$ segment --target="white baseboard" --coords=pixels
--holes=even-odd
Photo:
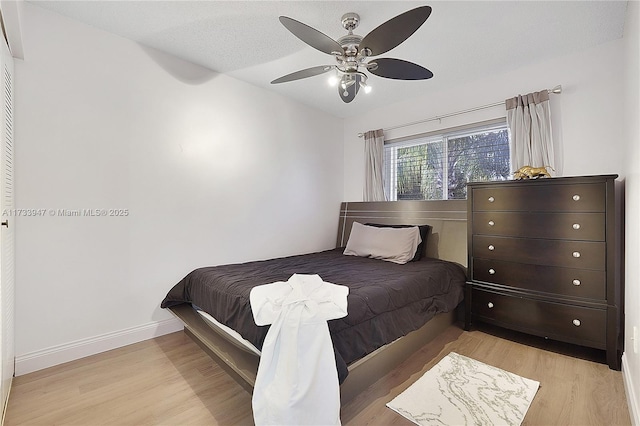
[[[640,385],[640,383],[634,382],[628,367],[626,352],[622,356],[622,368],[623,380],[632,424],[636,426],[640,426],[640,409],[638,396],[640,396],[637,391],[640,391],[636,386]]]
[[[16,357],[15,370],[15,375],[19,376],[50,367],[96,354],[178,331],[183,330],[183,323],[176,318],[166,319],[127,329],[88,338],[22,355]]]

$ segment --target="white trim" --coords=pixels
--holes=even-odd
[[[632,425],[640,426],[640,406],[638,406],[638,395],[636,395],[636,387],[639,383],[634,383],[628,367],[626,352],[622,356],[622,369],[623,381],[625,388],[625,392],[627,399],[631,421]]]
[[[0,425],[4,425],[7,411],[8,405],[9,400],[13,382],[14,377],[13,376],[10,380],[8,387],[9,386],[7,397],[4,403],[4,406],[2,412],[2,417]]]
[[[146,340],[167,334],[183,330],[183,323],[175,317],[167,320],[158,321],[135,327],[75,341],[22,355],[16,357],[16,366],[15,375],[19,376],[50,367],[96,354]]]

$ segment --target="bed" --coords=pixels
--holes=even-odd
[[[394,367],[454,321],[456,308],[462,300],[465,278],[464,264],[466,260],[466,203],[462,201],[402,201],[398,202],[341,203],[336,249],[263,261],[199,268],[190,273],[170,290],[161,304],[184,322],[186,332],[195,340],[244,387],[251,390],[254,383],[259,357],[249,346],[261,347],[268,328],[255,326],[249,303],[249,293],[252,287],[277,281],[285,281],[294,273],[320,275],[324,281],[349,287],[348,317],[329,321],[341,389],[341,399],[343,404]],[[422,259],[401,265],[386,261],[342,254],[354,222],[384,225],[424,225],[430,231],[421,250]],[[241,336],[232,337],[225,330],[228,326]]]

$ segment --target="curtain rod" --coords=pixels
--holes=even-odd
[[[437,120],[476,111],[494,107],[504,105],[504,101],[486,105],[455,112],[433,117],[430,118],[412,122],[394,126],[382,129],[385,131],[401,128]],[[550,89],[546,89],[549,94],[558,94],[562,93],[562,85],[558,85]],[[361,139],[364,135],[364,131],[363,133],[358,133],[357,136]]]

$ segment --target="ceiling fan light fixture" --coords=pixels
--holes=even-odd
[[[351,73],[347,73],[342,76],[342,77],[340,81],[340,87],[345,90],[346,90],[350,87],[356,83],[356,79],[353,77]]]
[[[367,94],[371,92],[372,88],[368,84],[368,79],[367,75],[361,72],[357,74],[359,78],[356,79],[360,88],[363,89],[364,93]]]
[[[348,33],[336,40],[307,25],[288,17],[282,16],[278,19],[292,34],[311,47],[334,57],[336,64],[309,68],[285,75],[271,82],[275,84],[302,79],[335,70],[329,78],[329,85],[337,88],[342,101],[349,103],[354,99],[360,89],[366,93],[370,93],[372,88],[367,84],[368,76],[365,71],[383,78],[399,80],[425,80],[433,77],[433,73],[424,67],[405,60],[390,58],[381,58],[369,59],[391,50],[406,40],[424,23],[431,13],[431,6],[422,6],[408,11],[388,20],[371,31],[365,37],[352,33],[359,26],[360,16],[355,13],[343,14],[342,25]]]
[[[372,91],[372,87],[364,82],[360,82],[360,86],[363,90],[366,95]]]

